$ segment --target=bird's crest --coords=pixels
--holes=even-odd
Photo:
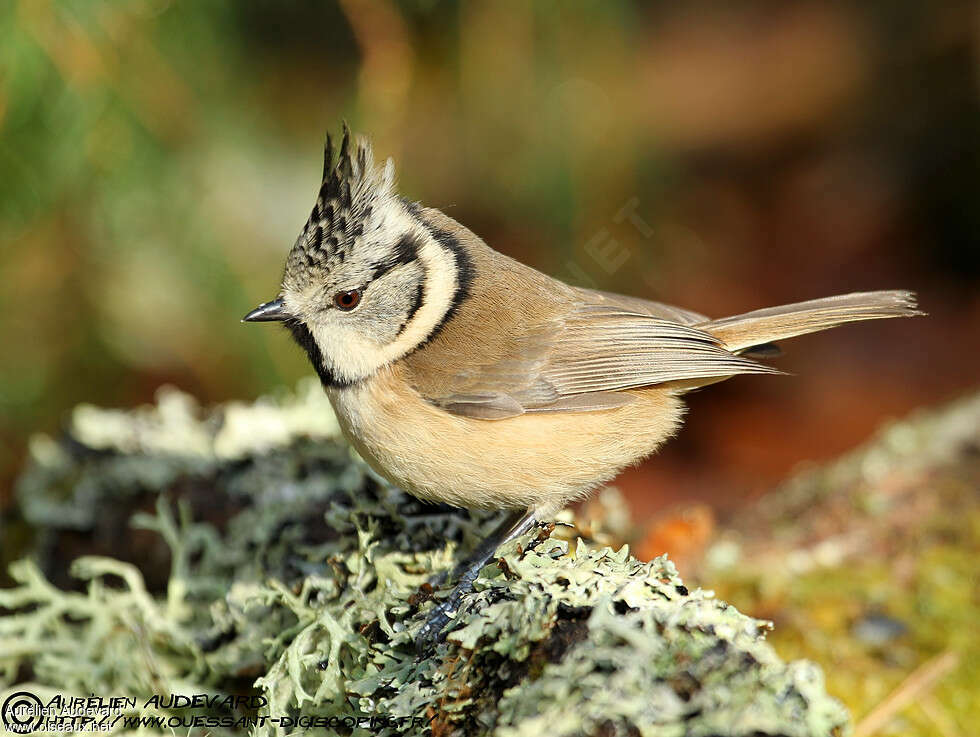
[[[394,195],[395,174],[393,161],[389,158],[383,167],[375,167],[371,145],[363,136],[353,136],[345,122],[340,147],[335,159],[334,145],[329,132],[326,137],[322,183],[312,213],[288,258],[287,269],[331,268],[333,264],[343,261],[364,235],[373,214]]]

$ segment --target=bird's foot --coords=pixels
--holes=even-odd
[[[464,596],[471,591],[481,569],[492,558],[494,553],[499,546],[525,532],[536,523],[532,511],[520,511],[511,514],[485,539],[481,542],[468,558],[462,561],[450,574],[440,573],[428,582],[434,588],[448,579],[456,580],[457,583],[446,600],[434,606],[428,615],[415,640],[416,650],[420,657],[429,648],[445,639],[444,629],[459,609]]]
[[[445,601],[436,604],[430,612],[415,638],[416,654],[421,657],[430,648],[443,641],[446,635],[445,628],[460,607],[464,595],[472,586],[456,586]]]

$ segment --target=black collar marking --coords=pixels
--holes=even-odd
[[[322,353],[310,331],[303,322],[295,319],[288,319],[283,323],[299,346],[305,350],[324,387],[331,388],[344,388],[354,385],[355,381],[340,379],[329,369],[325,365]]]

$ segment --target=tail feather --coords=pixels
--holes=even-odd
[[[731,352],[745,351],[755,346],[823,330],[847,323],[866,320],[923,315],[917,308],[915,294],[909,291],[892,290],[846,294],[764,309],[707,322],[697,327],[719,338]]]

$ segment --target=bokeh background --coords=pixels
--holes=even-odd
[[[239,324],[243,312],[275,293],[286,251],[309,212],[319,179],[322,136],[345,120],[372,137],[380,156],[394,156],[405,195],[445,209],[500,250],[571,281],[671,301],[715,316],[856,289],[899,287],[917,289],[930,319],[856,326],[790,343],[781,365],[796,377],[740,379],[693,396],[688,427],[661,457],[621,481],[643,515],[669,499],[705,495],[722,505],[772,484],[801,460],[830,457],[861,440],[883,419],[956,394],[977,382],[980,318],[980,17],[975,2],[808,3],[455,3],[352,0],[333,2],[23,1],[0,10],[0,333],[0,429],[4,475],[9,483],[29,432],[55,429],[68,408],[81,401],[124,406],[149,400],[161,383],[172,383],[208,401],[255,395],[310,373],[303,357],[280,330]]]
[[[257,396],[312,373],[283,330],[239,324],[240,315],[276,293],[286,251],[309,213],[319,183],[323,134],[346,121],[373,138],[377,154],[396,158],[403,195],[446,210],[497,249],[571,282],[668,301],[716,316],[852,290],[901,287],[917,290],[930,318],[853,326],[787,343],[780,364],[793,377],[745,377],[693,394],[687,426],[662,454],[618,480],[638,526],[652,525],[644,551],[659,552],[655,529],[680,506],[695,538],[786,477],[802,462],[819,463],[857,445],[885,420],[964,394],[980,381],[980,6],[955,0],[833,2],[507,2],[232,0],[8,0],[0,9],[0,508],[5,508],[31,432],[55,430],[76,402],[125,407],[150,400],[160,384],[174,384],[207,402]]]

